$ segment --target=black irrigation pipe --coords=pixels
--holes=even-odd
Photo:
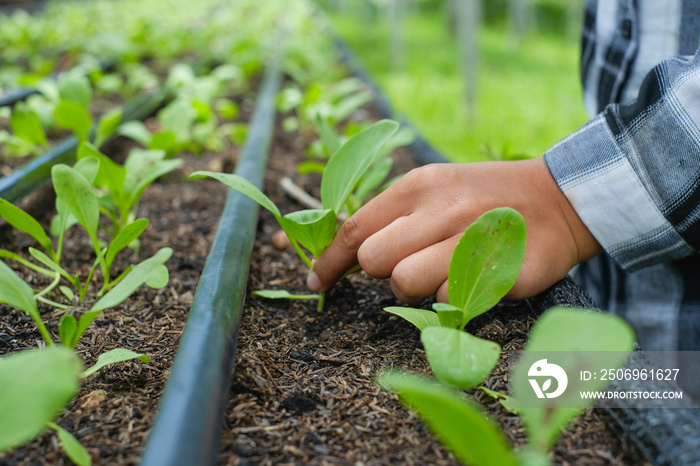
[[[607,417],[609,426],[620,435],[630,439],[650,463],[656,466],[671,466],[700,465],[700,419],[697,400],[684,400],[683,407],[676,408],[640,407],[632,400],[622,400],[600,407]],[[375,98],[375,106],[382,117],[398,119],[402,125],[413,129],[417,137],[410,146],[418,165],[449,162],[446,158],[431,146],[408,120],[394,111],[384,93],[363,68],[343,41],[336,38],[335,42],[342,59],[356,76],[372,88]],[[526,300],[525,304],[537,315],[554,306],[564,306],[600,309],[577,284],[567,277],[536,297]],[[614,390],[624,391],[649,390],[682,390],[663,381],[654,385],[647,382],[641,387],[632,381],[617,381]]]
[[[39,90],[34,88],[25,88],[23,87],[12,90],[7,93],[0,95],[0,107],[10,106],[19,101],[25,100],[27,98],[32,95],[39,94]]]
[[[189,316],[151,434],[148,439],[142,461],[146,466],[207,465],[216,463],[221,430],[245,297],[252,249],[256,231],[259,208],[257,204],[236,191],[230,190],[217,229],[216,234],[196,291]],[[280,81],[280,65],[275,61],[268,66],[236,172],[261,188],[275,119],[275,99]]]
[[[49,179],[51,170],[54,165],[60,163],[71,163],[75,160],[78,141],[74,136],[57,145],[39,157],[18,168],[8,175],[0,179],[0,197],[10,202],[16,202],[42,185]],[[155,112],[167,100],[167,94],[163,89],[135,99],[124,106],[122,121],[139,120],[143,119]]]
[[[5,93],[0,92],[0,108],[13,105],[18,102],[24,100],[33,95],[40,94],[40,90],[36,88],[26,87],[20,87],[18,88],[5,90]],[[99,68],[103,71],[107,71],[115,67],[116,62],[112,61],[100,62]],[[46,77],[55,80],[60,73],[55,71]]]

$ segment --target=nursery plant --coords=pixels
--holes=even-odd
[[[390,371],[379,375],[378,380],[381,385],[397,393],[405,404],[416,410],[430,428],[462,463],[478,466],[503,466],[510,465],[533,466],[550,464],[548,453],[565,426],[594,400],[580,400],[574,405],[549,400],[537,406],[519,406],[518,412],[527,430],[528,443],[515,452],[497,427],[475,403],[467,399],[464,393],[422,376]],[[544,351],[562,355],[556,362],[564,372],[570,374],[568,391],[578,393],[574,376],[581,370],[597,368],[601,361],[600,352],[605,352],[605,367],[618,368],[623,366],[634,345],[634,333],[626,322],[618,317],[596,311],[568,308],[552,308],[543,314],[533,328],[524,352],[513,373],[517,383],[511,385],[515,392],[510,404],[526,397],[525,389],[531,389],[527,380],[532,361],[525,358],[529,351],[540,356]],[[601,390],[607,385],[607,381],[598,380],[587,386],[589,390]]]
[[[463,331],[469,321],[489,310],[499,302],[513,286],[522,266],[525,254],[526,230],[524,219],[516,210],[503,207],[486,212],[467,228],[455,248],[449,265],[448,282],[448,303],[435,303],[432,310],[404,307],[388,307],[384,309],[405,319],[421,329],[421,337],[431,369],[442,383],[460,388],[469,388],[483,380],[491,371],[499,358],[501,347],[496,343],[479,338]]]
[[[7,201],[0,199],[0,214],[7,222],[35,239],[46,252],[30,247],[30,254],[42,265],[37,265],[10,251],[0,250],[0,257],[12,259],[52,279],[51,284],[37,293],[7,265],[0,260],[0,302],[8,304],[24,312],[33,319],[47,347],[42,350],[25,351],[0,359],[0,380],[5,381],[0,396],[0,406],[4,414],[0,418],[0,452],[11,449],[34,438],[48,427],[57,431],[59,440],[69,457],[78,465],[91,464],[90,456],[72,435],[52,421],[77,393],[80,379],[90,376],[106,365],[134,359],[149,363],[149,357],[120,347],[101,354],[94,365],[85,371],[81,371],[82,363],[75,350],[86,329],[105,309],[119,305],[144,283],[159,289],[168,283],[168,271],[164,264],[172,254],[171,248],[163,248],[150,258],[128,269],[109,286],[103,286],[101,293],[108,291],[77,319],[70,311],[74,295],[70,288],[59,284],[62,278],[77,288],[82,302],[98,263],[102,264],[107,271],[117,253],[125,247],[143,231],[148,223],[146,219],[137,220],[105,248],[101,248],[96,235],[99,213],[96,198],[88,181],[82,173],[97,174],[99,159],[87,158],[77,164],[75,169],[61,164],[54,167],[53,175],[57,196],[57,206],[61,225],[58,250],[54,249],[50,237],[33,217]],[[73,218],[85,228],[95,248],[96,258],[83,285],[77,275],[71,276],[60,264],[61,248],[69,217]],[[65,311],[58,325],[59,346],[57,346],[39,311],[39,301]],[[57,286],[71,304],[60,304],[45,297]],[[109,275],[105,275],[104,284],[109,283]]]
[[[36,300],[60,309],[71,309],[76,290],[79,303],[84,301],[95,271],[98,266],[102,269],[103,283],[97,295],[100,299],[75,327],[75,332],[61,331],[62,344],[74,347],[87,326],[101,310],[122,301],[144,282],[164,286],[168,279],[167,269],[163,264],[173,252],[168,248],[164,248],[151,258],[134,267],[130,267],[112,281],[110,274],[110,269],[117,254],[134,241],[145,229],[148,224],[148,219],[138,219],[128,224],[106,247],[98,237],[99,213],[98,200],[92,189],[92,182],[99,173],[101,161],[94,157],[86,157],[76,163],[73,168],[63,164],[55,165],[52,169],[52,177],[56,194],[57,214],[54,229],[58,236],[56,249],[50,237],[37,220],[18,207],[0,198],[0,214],[9,224],[35,239],[43,251],[30,247],[29,252],[39,265],[8,250],[0,250],[0,257],[16,261],[34,271],[49,277],[52,281],[47,287],[35,294],[9,267],[5,266],[1,278],[11,296],[0,297],[0,302],[7,302],[27,312],[37,323],[47,344],[51,344],[51,339],[43,326],[36,305]],[[95,259],[84,282],[77,274],[72,275],[61,266],[64,238],[68,229],[77,223],[81,225],[88,235],[95,255]],[[57,288],[70,303],[62,304],[48,299],[47,295]],[[67,314],[64,318],[66,329],[70,327],[71,316]],[[60,286],[62,278],[74,288]]]
[[[356,185],[372,163],[376,154],[398,129],[398,123],[390,120],[382,120],[354,135],[333,154],[324,170],[321,185],[321,195],[322,209],[310,209],[289,213],[283,216],[278,208],[266,195],[250,182],[238,175],[201,171],[191,174],[192,178],[212,177],[247,196],[272,213],[289,238],[292,245],[302,260],[311,268],[312,262],[301,247],[306,248],[314,258],[318,257],[331,242],[338,228],[338,217]],[[260,296],[276,299],[318,299],[318,311],[323,310],[325,294],[293,295],[283,290],[264,290],[256,292]]]
[[[139,200],[144,191],[160,177],[174,170],[182,164],[182,159],[166,159],[167,153],[163,150],[151,149],[147,150],[135,148],[130,150],[123,165],[119,165],[104,154],[89,142],[85,141],[80,144],[77,151],[77,158],[79,162],[86,160],[95,159],[99,160],[99,167],[96,174],[91,177],[93,184],[102,195],[97,198],[100,212],[110,219],[112,227],[108,232],[115,240],[121,235],[128,238],[137,234],[130,240],[134,242],[146,226],[140,232],[136,233],[134,224]],[[113,257],[109,256],[107,260],[109,266]]]

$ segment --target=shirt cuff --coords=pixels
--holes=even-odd
[[[553,177],[583,222],[605,250],[622,269],[629,272],[658,263],[687,256],[694,252],[663,215],[615,139],[602,115],[598,115],[582,128],[554,146],[544,154],[545,161]]]

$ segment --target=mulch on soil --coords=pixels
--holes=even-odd
[[[387,283],[357,274],[335,287],[329,294],[325,311],[317,314],[314,301],[266,301],[249,294],[242,323],[221,446],[220,464],[242,465],[263,464],[457,464],[415,414],[403,408],[394,395],[381,391],[372,380],[383,369],[398,368],[430,374],[417,329],[381,308],[397,304]],[[185,156],[185,165],[147,190],[140,204],[139,214],[152,220],[142,239],[139,262],[166,245],[175,250],[168,264],[172,282],[162,290],[144,288],[118,308],[107,311],[91,327],[77,350],[90,365],[101,352],[118,346],[149,354],[152,363],[129,362],[112,366],[86,379],[78,396],[57,421],[87,447],[95,464],[137,464],[174,356],[196,285],[210,247],[227,189],[214,180],[188,181],[186,175],[198,169],[230,170],[238,153],[234,150],[223,155]],[[595,411],[589,411],[566,431],[553,452],[557,464],[641,464],[641,458],[610,432]],[[279,288],[305,293],[306,268],[292,250],[275,250],[271,238],[278,228],[269,212],[262,211],[248,289]],[[279,186],[280,176],[290,176],[316,196],[317,177],[294,175],[294,168],[309,141],[303,137],[278,131],[274,137],[266,184],[267,193],[284,213],[301,208],[286,197]],[[482,317],[470,329],[478,335],[495,340],[507,350],[521,348],[536,317],[530,309],[508,303]],[[35,346],[40,337],[29,317],[0,304],[0,355]],[[53,434],[44,434],[28,445],[0,457],[0,465],[50,465],[71,464],[62,453]],[[504,410],[501,405],[479,392],[473,394],[503,428],[513,444],[521,445],[526,437],[518,418]],[[26,249],[28,239],[5,226],[0,226],[0,243],[14,250]],[[505,391],[506,362],[501,363],[484,385],[490,388]],[[74,233],[66,257],[90,256],[79,231]],[[44,202],[34,211],[46,212],[53,203],[46,190],[25,203]],[[405,150],[396,155],[401,172],[413,165]],[[55,333],[61,313],[45,314],[49,329]]]

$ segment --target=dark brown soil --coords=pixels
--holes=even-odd
[[[456,464],[456,460],[444,449],[416,415],[403,408],[394,395],[380,391],[372,380],[382,369],[401,368],[428,374],[429,370],[417,329],[381,308],[397,304],[387,283],[356,274],[329,292],[325,311],[317,314],[314,301],[267,301],[249,295],[241,328],[220,453],[220,463],[233,465],[272,464]],[[211,179],[196,183],[185,180],[185,175],[197,169],[230,170],[238,153],[235,149],[228,153],[201,157],[185,156],[186,166],[148,189],[140,205],[140,216],[151,218],[139,257],[124,257],[122,265],[149,257],[162,246],[173,247],[174,255],[168,263],[172,282],[163,290],[142,289],[120,307],[107,311],[92,326],[77,349],[89,366],[101,352],[119,346],[149,354],[152,364],[124,363],[103,370],[84,381],[81,392],[58,421],[87,447],[95,464],[137,464],[161,393],[216,226],[226,189]],[[555,463],[584,465],[642,464],[641,458],[610,432],[595,411],[589,411],[566,431],[554,451]],[[271,215],[263,210],[251,268],[249,289],[280,288],[303,293],[307,269],[292,250],[278,251],[270,241],[277,228]],[[317,178],[294,176],[294,166],[302,157],[307,138],[279,132],[275,135],[266,185],[267,192],[285,213],[300,208],[285,197],[278,185],[280,175],[291,176],[313,193]],[[506,304],[482,317],[469,329],[480,336],[498,341],[505,350],[520,349],[536,316],[525,306]],[[0,304],[0,355],[35,346],[40,337],[29,317]],[[54,435],[47,433],[25,446],[0,457],[0,465],[45,465],[70,464],[59,448]],[[492,415],[515,445],[521,445],[526,437],[518,419],[479,391],[473,395]],[[30,240],[0,225],[0,244],[14,250],[25,250]],[[505,361],[483,385],[505,391]],[[88,255],[77,230],[66,254],[76,258]],[[51,195],[34,195],[34,213],[46,212],[51,205]],[[44,316],[55,334],[60,312]],[[403,171],[411,165],[406,151],[397,156]]]

